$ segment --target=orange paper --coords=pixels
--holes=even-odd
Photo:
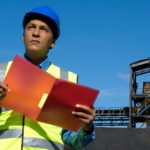
[[[4,106],[4,107],[12,109],[34,120],[42,121],[43,122],[53,124],[71,130],[76,131],[81,126],[81,122],[70,113],[75,109],[75,104],[83,104],[87,106],[92,107],[93,104],[99,92],[99,91],[82,85],[73,83],[62,79],[57,79],[48,73],[42,70],[38,67],[32,64],[26,60],[17,55],[16,55],[10,68],[5,78],[4,83],[7,84],[10,90],[2,101],[0,101],[0,106]]]

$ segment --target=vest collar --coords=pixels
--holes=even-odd
[[[48,56],[47,58],[44,59],[38,66],[43,70],[47,70],[49,67],[51,63],[49,60]],[[24,54],[24,58],[29,61],[31,60]]]

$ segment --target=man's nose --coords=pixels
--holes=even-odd
[[[33,32],[33,36],[38,37],[40,36],[40,32],[39,28],[35,28],[35,30]]]

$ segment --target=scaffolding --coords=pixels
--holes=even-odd
[[[150,86],[150,82],[142,82],[142,86],[143,85],[139,93],[139,84],[137,80],[138,77],[145,74],[150,73],[150,59],[142,59],[144,60],[137,61],[130,64],[130,90],[129,115],[129,127],[136,127],[137,123],[146,123],[150,122]]]
[[[141,76],[145,74],[150,73],[150,58],[146,59],[145,59],[131,63],[130,66],[130,78],[129,85],[130,83],[129,96],[129,106],[120,108],[96,108],[96,116],[94,122],[95,126],[98,127],[104,127],[102,126],[109,127],[111,126],[116,127],[123,127],[136,128],[138,123],[142,124],[142,126],[140,125],[142,127],[145,123],[146,127],[150,127],[150,81],[148,82],[142,82],[142,87],[138,86],[140,85],[138,80],[137,80],[139,76]]]

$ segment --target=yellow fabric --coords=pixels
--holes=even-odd
[[[8,138],[6,139],[0,139],[0,150],[16,150],[20,150],[21,144],[21,137],[20,139],[16,138]],[[11,146],[11,149],[10,148]]]
[[[49,73],[57,78],[60,78],[60,68],[57,66],[53,64],[51,64],[47,71]],[[74,73],[70,71],[68,71],[68,80],[72,82],[77,83],[77,74]]]
[[[68,80],[73,82],[76,83],[77,83],[77,74],[74,73],[69,71],[68,74],[69,74],[68,77],[69,79]]]
[[[0,113],[0,130],[9,129],[18,129],[23,127],[21,127],[22,123],[22,115],[18,113],[13,111],[14,110],[10,110],[5,112]]]
[[[46,93],[44,93],[38,105],[39,108],[42,108],[48,96],[48,94]]]
[[[60,68],[56,66],[53,64],[51,64],[47,71],[49,73],[57,78],[60,78]]]
[[[12,61],[9,61],[7,65],[6,72],[5,70],[5,75],[4,75],[5,77],[12,63]]]
[[[32,119],[26,118],[25,120],[25,124],[24,131],[25,129],[24,136],[27,137],[34,137],[42,139],[47,139],[55,142],[62,143],[63,143],[61,137],[61,132],[62,128],[48,124],[40,122],[34,121],[30,120]]]
[[[61,137],[61,134],[62,128],[52,125],[40,122],[34,121],[26,117],[25,118],[24,133],[24,137],[34,137],[42,139],[46,139],[51,141],[56,142],[63,144]],[[0,120],[0,130],[9,129],[17,129],[22,128],[22,115],[11,110],[8,111],[4,112],[3,111],[0,115],[1,115]],[[21,138],[9,138],[7,139],[1,139],[0,142],[0,149],[3,150],[9,150],[11,146],[11,150],[19,150],[21,146]],[[57,78],[60,78],[60,68],[52,64],[51,64],[47,71],[47,72],[51,74]],[[77,75],[71,72],[68,72],[68,80],[74,82],[78,81],[77,80]],[[45,150],[42,148],[24,147],[23,150]],[[5,74],[6,75],[12,63],[13,62],[9,62],[7,66],[7,68]],[[3,143],[7,143],[8,144],[3,144]]]

